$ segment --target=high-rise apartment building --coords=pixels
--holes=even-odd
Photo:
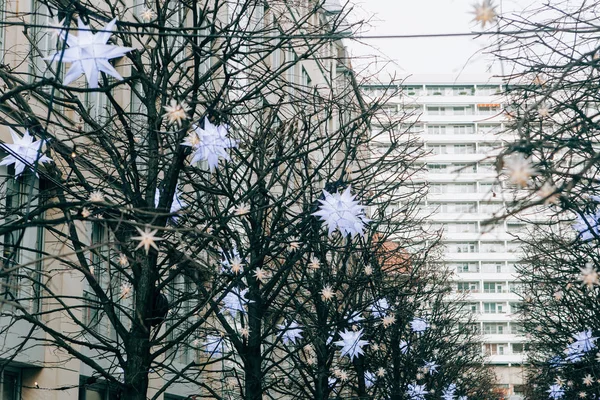
[[[506,206],[508,187],[498,181],[495,156],[512,135],[506,131],[506,105],[502,98],[503,83],[488,76],[451,77],[435,76],[412,76],[403,81],[400,88],[383,85],[363,86],[367,99],[386,98],[386,113],[394,120],[402,120],[399,129],[419,134],[424,144],[424,173],[421,177],[430,185],[424,208],[431,215],[428,219],[433,227],[443,230],[444,262],[455,274],[455,292],[452,297],[464,303],[465,310],[476,315],[476,328],[483,336],[483,349],[498,379],[499,389],[509,399],[521,399],[522,369],[526,345],[521,326],[514,316],[519,307],[519,285],[514,269],[519,257],[519,247],[513,237],[524,228],[524,224],[514,218],[491,224],[483,223],[494,215],[500,215]],[[399,96],[389,96],[399,88]]]

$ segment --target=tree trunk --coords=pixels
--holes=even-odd
[[[124,400],[146,400],[149,383],[149,372],[151,363],[149,337],[150,339],[150,321],[153,315],[155,291],[153,275],[153,266],[156,265],[156,256],[152,251],[142,264],[138,272],[138,276],[135,295],[135,314],[137,318],[133,320],[132,327],[126,343],[126,367],[124,373],[124,388],[121,398]]]

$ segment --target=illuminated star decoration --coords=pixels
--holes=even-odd
[[[46,163],[54,161],[41,153],[41,148],[46,143],[42,140],[35,141],[26,129],[24,136],[21,138],[14,131],[10,130],[10,132],[13,142],[12,144],[4,143],[0,145],[2,148],[6,149],[9,154],[0,161],[0,165],[9,165],[14,164],[15,172],[15,177],[19,177],[23,172],[26,166],[33,168],[36,162],[41,163]],[[38,176],[37,171],[35,176]]]
[[[335,345],[342,347],[341,352],[341,357],[347,355],[352,360],[360,355],[364,354],[362,347],[369,344],[369,342],[365,340],[361,340],[363,330],[353,331],[348,331],[346,328],[344,332],[340,332],[341,340],[334,342]]]
[[[413,384],[409,384],[408,387],[407,393],[409,396],[411,400],[425,400],[425,395],[427,395],[428,391],[426,390],[425,385],[419,385],[415,383]]]
[[[177,213],[186,206],[186,204],[179,196],[180,194],[178,190],[176,189],[174,194],[172,203],[170,208],[170,212],[173,216],[172,215],[173,220],[177,220]],[[155,194],[155,207],[159,207],[160,196],[160,192],[158,188],[157,187]]]
[[[61,35],[64,37],[69,47],[63,50],[57,52],[45,58],[46,60],[55,61],[60,61],[66,63],[72,63],[64,79],[63,84],[67,85],[77,79],[80,75],[85,74],[89,88],[98,88],[99,73],[103,72],[119,80],[123,79],[113,66],[110,64],[109,60],[121,57],[135,48],[129,47],[125,47],[107,44],[116,23],[116,18],[111,21],[99,32],[94,35],[89,26],[84,24],[80,18],[78,18],[78,37],[71,33]]]
[[[442,397],[443,400],[455,400],[456,384],[452,383],[447,388],[443,390]]]
[[[599,222],[600,218],[600,211],[596,211],[595,213],[589,214],[577,215],[577,219],[573,227],[579,234],[582,241],[588,241],[593,239],[600,234]]]
[[[472,13],[475,15],[473,21],[480,23],[482,28],[485,28],[486,24],[490,24],[496,21],[497,16],[496,9],[493,5],[491,0],[483,0],[482,4],[473,4],[474,9]]]
[[[375,383],[376,378],[374,373],[373,373],[369,371],[365,371],[364,376],[365,384],[366,388],[371,388]]]
[[[564,395],[564,390],[561,385],[556,384],[552,384],[549,388],[547,392],[549,393],[549,398],[552,399],[556,400],[557,399],[561,399]]]
[[[135,249],[136,250],[143,247],[147,255],[151,246],[158,251],[158,246],[156,245],[156,241],[164,240],[155,236],[159,229],[156,229],[151,231],[149,227],[145,227],[144,231],[137,227],[136,228],[140,236],[133,237],[131,238],[140,242]]]
[[[407,353],[409,349],[409,345],[407,341],[401,339],[399,347],[402,354],[406,354]]]
[[[436,361],[426,361],[424,367],[427,372],[431,375],[438,372],[437,370],[439,366],[439,365],[434,362]]]
[[[243,308],[250,302],[245,296],[249,289],[240,290],[239,288],[233,288],[223,299],[224,306],[222,311],[228,311],[233,318],[240,312],[245,315],[247,309]]]
[[[212,355],[213,354],[221,354],[222,352],[221,347],[222,349],[223,339],[221,336],[213,335],[207,335],[206,339],[204,342],[204,351]]]
[[[572,335],[574,339],[574,342],[569,344],[566,349],[565,352],[567,355],[566,359],[571,362],[577,362],[581,360],[585,354],[596,347],[594,342],[599,338],[595,337],[592,337],[592,333],[591,329],[588,329]]]
[[[416,317],[410,323],[411,328],[413,332],[421,333],[428,329],[430,326],[428,322],[425,319]]]
[[[337,228],[344,237],[350,235],[353,237],[357,235],[364,236],[364,225],[371,220],[365,217],[364,209],[351,193],[350,185],[342,194],[337,193],[332,194],[323,189],[323,199],[317,200],[321,203],[318,211],[312,214],[313,215],[321,218],[321,220],[327,226],[329,237]]]
[[[237,142],[228,137],[228,126],[222,124],[217,126],[211,123],[208,118],[204,118],[204,129],[197,125],[192,126],[194,130],[182,145],[192,147],[193,151],[191,165],[201,161],[207,161],[211,172],[215,170],[218,165],[219,157],[229,162],[230,158],[227,149],[237,147]]]
[[[513,155],[505,160],[506,169],[507,169],[510,182],[516,185],[521,188],[526,187],[530,178],[537,173],[529,160],[525,158],[523,154],[519,153]]]
[[[371,305],[370,309],[373,316],[373,317],[377,318],[381,318],[385,316],[390,308],[387,299],[383,298],[382,298],[372,305]]]
[[[278,328],[283,331],[283,343],[286,344],[289,342],[296,344],[296,340],[302,338],[301,334],[303,330],[300,327],[294,320],[290,324],[285,323],[281,325],[278,325]]]

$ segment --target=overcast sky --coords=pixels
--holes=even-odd
[[[490,72],[494,74],[500,74],[500,66],[494,62],[491,56],[485,54],[485,49],[492,44],[493,37],[476,38],[471,37],[378,39],[365,40],[364,45],[350,40],[346,43],[355,59],[353,62],[355,70],[359,71],[376,58],[379,62],[377,70],[387,61],[391,62],[386,68],[386,72],[405,74],[450,74],[454,75],[474,73],[480,74]],[[481,27],[473,22],[473,5],[477,0],[351,0],[355,6],[353,18],[369,20],[371,24],[363,34],[368,35],[383,35],[449,33],[480,31]],[[536,0],[495,0],[498,10],[507,13],[519,12],[532,4]],[[370,70],[377,69],[372,65]]]

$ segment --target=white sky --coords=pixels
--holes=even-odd
[[[403,75],[422,74],[449,74],[455,76],[466,74],[501,73],[500,65],[492,59],[491,55],[485,53],[485,48],[493,44],[493,35],[476,39],[472,37],[380,39],[370,39],[361,44],[353,40],[346,42],[354,59],[353,63],[354,69],[360,73],[370,63],[369,71],[385,69],[381,76],[383,80],[390,72]],[[477,0],[351,0],[354,4],[353,18],[369,20],[371,26],[366,28],[365,35],[453,33],[480,31],[481,27],[473,22],[473,5]],[[519,12],[537,0],[494,0],[498,10],[504,13]],[[372,64],[375,60],[379,61],[377,65]]]

